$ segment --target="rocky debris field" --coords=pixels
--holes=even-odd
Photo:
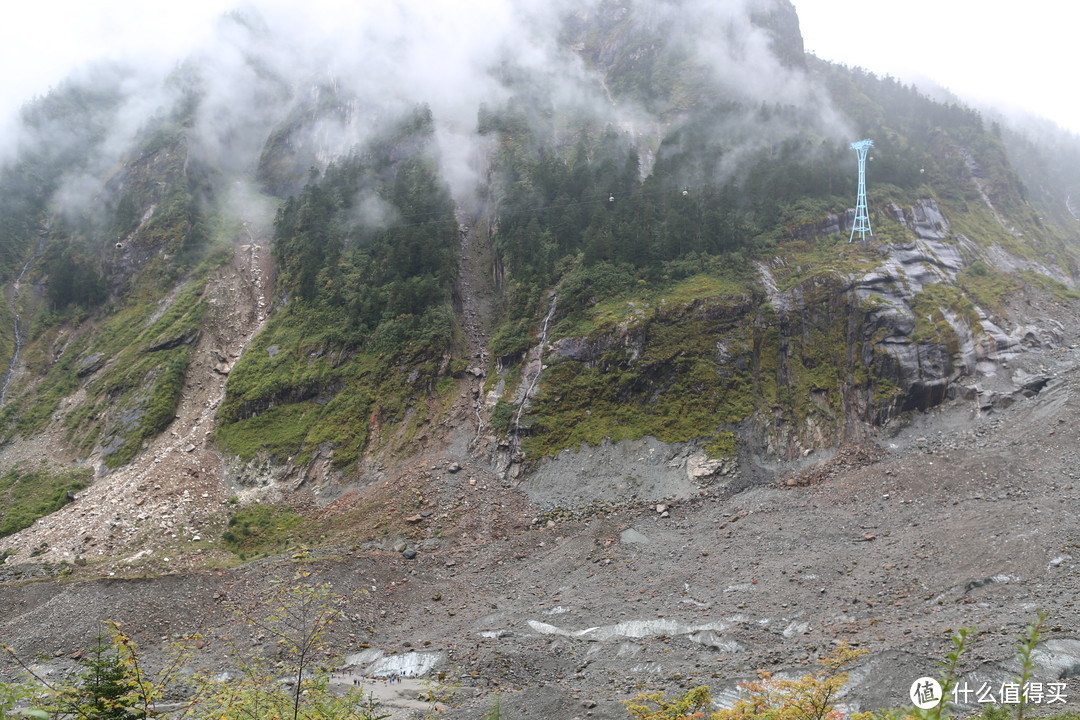
[[[794,675],[815,669],[816,659],[844,640],[867,652],[855,669],[845,702],[853,709],[904,706],[912,680],[934,672],[959,627],[979,631],[963,662],[971,684],[1007,682],[1014,677],[1016,640],[1041,609],[1050,614],[1038,656],[1042,681],[1065,683],[1066,705],[1040,706],[1038,712],[1075,708],[1080,701],[1080,448],[1080,356],[1070,312],[1050,304],[1033,312],[1062,319],[1063,342],[1012,356],[993,379],[994,403],[964,378],[947,403],[871,433],[862,445],[809,454],[796,465],[766,465],[740,475],[728,467],[703,470],[691,449],[646,441],[568,453],[515,483],[469,452],[484,427],[475,410],[480,378],[468,375],[441,436],[433,431],[424,453],[396,469],[373,471],[320,510],[326,522],[357,517],[349,543],[212,570],[220,528],[209,528],[201,546],[165,566],[158,552],[141,564],[122,560],[64,568],[71,575],[56,579],[58,553],[99,530],[112,512],[121,528],[149,511],[136,501],[183,503],[209,511],[224,502],[222,487],[202,489],[183,473],[188,458],[210,464],[216,456],[199,434],[221,386],[205,383],[182,407],[176,428],[119,477],[132,486],[106,483],[20,538],[48,541],[51,554],[10,559],[0,569],[0,638],[45,675],[65,673],[110,618],[124,624],[153,662],[178,635],[202,637],[192,663],[219,672],[235,666],[235,651],[271,652],[267,643],[234,615],[233,607],[257,611],[274,582],[304,570],[351,600],[333,638],[340,660],[335,682],[405,675],[406,682],[371,686],[399,718],[433,711],[427,693],[436,692],[440,716],[479,718],[496,699],[512,718],[626,718],[623,701],[644,690],[680,691],[706,683],[723,702],[760,668]],[[165,465],[175,482],[137,483],[155,465]],[[154,511],[156,534],[172,534],[164,512]],[[252,273],[239,266],[235,278],[244,287],[256,287]],[[257,313],[259,297],[251,293],[247,307]],[[206,348],[207,363],[226,362]]]
[[[199,338],[171,429],[154,439],[135,461],[106,475],[79,494],[78,500],[16,535],[3,543],[16,551],[9,564],[40,557],[44,561],[72,563],[125,555],[115,572],[160,572],[200,566],[218,552],[217,542],[229,490],[222,482],[222,459],[213,444],[214,419],[231,366],[267,318],[275,273],[269,249],[253,241],[237,245],[232,260],[213,276],[205,291],[209,317]],[[66,460],[61,432],[55,422],[43,436],[16,440],[0,451],[6,464],[24,463],[32,466]]]
[[[392,549],[341,547],[303,559],[304,567],[354,599],[335,639],[358,675],[414,670],[453,677],[459,693],[442,710],[447,717],[477,717],[497,692],[513,717],[626,717],[621,701],[644,689],[680,690],[705,683],[724,698],[759,667],[800,674],[841,639],[869,651],[856,669],[848,703],[863,708],[903,705],[913,679],[932,672],[949,648],[949,634],[962,626],[979,629],[964,666],[973,681],[1011,679],[1015,641],[1040,608],[1051,614],[1041,656],[1044,679],[1067,682],[1069,703],[1080,703],[1080,521],[1080,452],[1077,445],[1080,350],[1028,359],[1045,364],[1051,380],[1037,396],[988,413],[958,399],[878,438],[876,453],[842,451],[820,471],[784,476],[730,495],[711,495],[532,524],[523,494],[466,462],[460,472],[434,474],[473,502],[456,534],[419,550],[412,559]],[[201,632],[207,639],[195,660],[213,669],[227,669],[232,646],[256,643],[225,607],[257,603],[272,577],[293,572],[293,562],[264,560],[237,568],[151,578],[0,584],[2,635],[25,657],[50,656],[39,665],[46,672],[60,672],[106,617],[122,621],[151,654],[175,634]],[[398,708],[402,716],[421,712],[412,700]],[[791,485],[785,477],[810,478]]]

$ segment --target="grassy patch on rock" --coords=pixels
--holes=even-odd
[[[86,397],[67,414],[65,421],[69,441],[88,453],[97,445],[103,448],[105,466],[112,468],[119,467],[134,458],[144,442],[167,428],[174,418],[206,307],[201,298],[205,277],[190,282],[169,302],[149,313],[154,307],[136,306],[115,316],[66,370],[78,376],[84,373],[93,377],[86,385]]]
[[[409,337],[390,352],[358,345],[354,339],[340,333],[345,319],[335,319],[336,309],[313,303],[292,303],[276,315],[232,370],[220,414],[216,439],[224,450],[248,461],[264,449],[281,462],[290,457],[299,464],[310,460],[315,450],[324,444],[333,450],[333,466],[343,468],[355,464],[368,444],[372,424],[397,423],[404,419],[409,408],[423,406],[427,397],[437,393],[446,377],[438,359],[449,342],[451,331],[450,319],[440,308],[416,319],[397,318],[394,322],[406,326]]]
[[[1059,281],[1055,279],[1037,272],[1029,270],[1019,272],[1019,277],[1027,284],[1049,293],[1059,302],[1069,302],[1080,299],[1080,293],[1068,287]]]
[[[970,298],[980,307],[988,311],[1000,311],[1004,300],[1009,294],[1019,289],[1021,284],[1016,277],[991,266],[981,260],[977,260],[961,272],[957,277],[957,283]]]
[[[780,290],[787,291],[798,285],[817,278],[845,277],[861,275],[871,271],[877,266],[880,257],[874,250],[859,243],[851,243],[841,234],[821,238],[815,242],[791,241],[783,247],[783,260],[773,264],[772,271]]]
[[[297,544],[296,534],[307,521],[288,505],[277,504],[275,505],[254,505],[240,509],[229,519],[227,528],[222,537],[226,548],[245,558],[255,555],[282,552]]]
[[[749,308],[709,301],[704,307],[684,308],[676,315],[660,311],[641,327],[641,347],[617,347],[588,360],[554,360],[543,376],[542,391],[536,398],[523,422],[529,434],[524,443],[527,453],[535,457],[554,454],[563,449],[580,445],[652,436],[669,443],[714,435],[721,424],[738,422],[752,413],[757,406],[746,319]]]
[[[0,476],[0,537],[10,535],[31,525],[39,518],[51,514],[69,502],[69,493],[75,493],[88,486],[92,478],[92,471],[88,468],[76,468],[57,470],[50,468],[28,469],[22,466],[17,466]]]
[[[948,313],[968,326],[974,334],[979,334],[982,330],[979,314],[975,306],[959,287],[939,283],[925,286],[922,291],[916,294],[912,306],[915,317],[915,328],[912,334],[912,340],[939,343],[947,347],[949,351],[954,353],[960,350],[960,339],[956,329],[945,314]]]

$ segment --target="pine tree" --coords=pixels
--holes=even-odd
[[[103,638],[99,636],[97,644],[88,657],[78,661],[83,669],[76,685],[61,696],[59,706],[61,711],[86,720],[129,720],[148,717],[144,711],[136,707],[132,699],[135,682],[131,668],[125,664],[119,654],[110,649]]]

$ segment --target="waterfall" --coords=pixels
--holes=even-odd
[[[519,405],[514,424],[514,438],[518,436],[521,416],[538,380],[543,368],[543,351],[546,344],[549,324],[557,305],[557,296],[553,294],[549,308],[543,323],[537,358],[537,369],[535,373],[532,377]]]
[[[31,256],[23,265],[13,284],[13,289],[9,303],[13,318],[13,332],[14,346],[12,356],[0,390],[0,408],[5,404],[10,384],[19,360],[23,343],[21,323],[17,302],[20,288],[20,284],[32,263],[38,258],[46,243],[47,239],[48,226],[41,233],[40,239]]]

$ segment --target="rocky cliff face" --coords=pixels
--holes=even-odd
[[[750,16],[755,24],[769,31],[771,35],[771,48],[774,54],[781,59],[783,63],[790,67],[805,67],[805,50],[796,9],[790,0],[772,0],[774,1],[759,3]]]
[[[996,246],[984,247],[955,231],[935,199],[922,199],[905,208],[892,203],[881,210],[901,229],[905,239],[863,247],[845,242],[850,217],[833,217],[791,230],[792,237],[815,243],[832,236],[831,251],[813,256],[780,256],[759,262],[757,282],[739,294],[695,300],[681,306],[629,301],[620,310],[623,319],[603,322],[586,335],[558,334],[547,345],[537,401],[526,415],[537,417],[534,431],[551,435],[544,415],[593,423],[592,413],[611,412],[608,383],[615,383],[620,402],[640,409],[641,415],[628,414],[625,423],[645,423],[635,431],[679,442],[710,436],[718,425],[736,434],[741,462],[746,471],[840,445],[863,442],[913,411],[926,411],[954,397],[968,398],[979,408],[1003,407],[1039,391],[1047,379],[1009,370],[1009,361],[1026,352],[1042,353],[1062,346],[1062,323],[1051,317],[1018,317],[997,304],[989,311],[978,302],[1001,302],[1010,285],[1001,267],[1010,270],[1029,262]],[[656,411],[665,393],[677,393],[681,386],[670,374],[673,366],[687,367],[700,362],[704,380],[692,388],[676,416]],[[694,494],[685,484],[685,462],[670,462],[666,485],[632,483],[616,493],[688,497]],[[608,450],[597,448],[540,464],[538,483],[550,487],[557,463],[591,465],[594,452],[605,458],[588,475],[602,477],[612,464]],[[569,392],[587,394],[585,416],[563,406]],[[613,492],[599,479],[594,492],[578,485],[582,497],[600,498]],[[697,425],[679,425],[700,406],[705,418]],[[681,455],[677,444],[663,454],[666,463]],[[657,450],[644,447],[619,451],[654,456]],[[672,331],[673,327],[692,328],[693,340]],[[666,344],[676,339],[677,361]],[[731,477],[734,464],[722,473]],[[586,384],[591,376],[601,385]]]

